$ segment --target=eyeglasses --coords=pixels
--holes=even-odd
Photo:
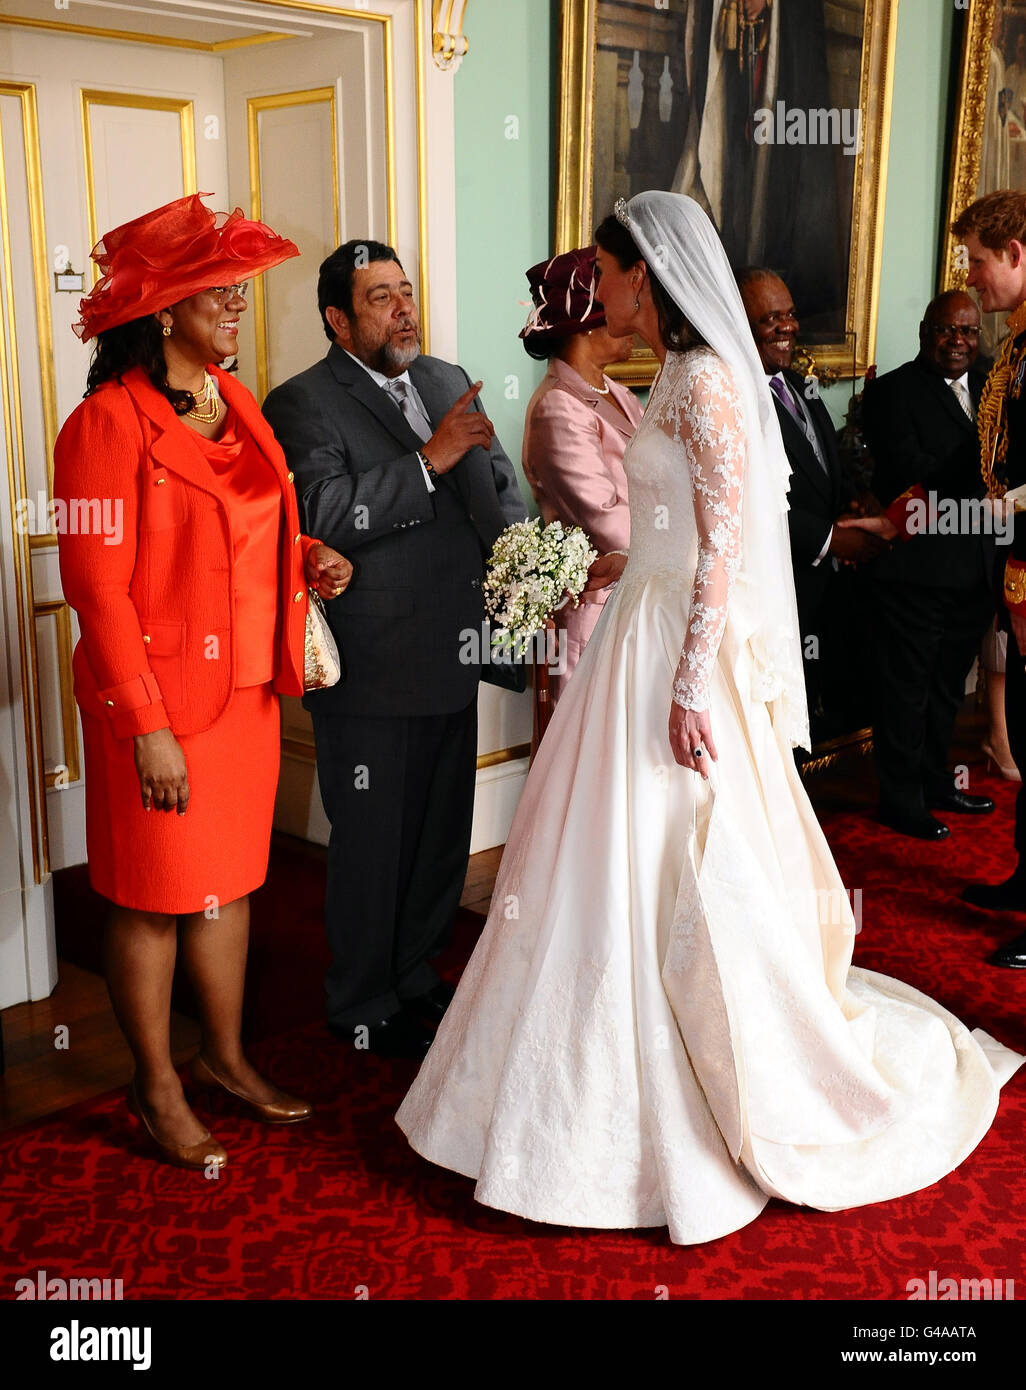
[[[969,341],[978,340],[981,331],[979,327],[954,324],[930,324],[929,329],[937,337],[952,338],[960,334]]]
[[[248,291],[249,281],[224,287],[211,287],[208,292],[217,298],[219,304],[222,305],[236,296],[245,298]]]

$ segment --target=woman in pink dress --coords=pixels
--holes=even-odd
[[[528,355],[549,362],[548,371],[532,397],[525,417],[522,465],[545,524],[558,520],[566,527],[580,525],[600,554],[627,550],[630,534],[627,484],[621,459],[642,417],[642,407],[633,393],[604,374],[604,366],[630,358],[633,339],[609,334],[603,309],[595,297],[595,246],[564,253],[527,271],[535,306],[521,335]],[[569,604],[556,614],[560,655],[565,654],[565,667],[550,678],[551,701],[556,702],[592,633],[611,589],[586,591],[576,609]]]

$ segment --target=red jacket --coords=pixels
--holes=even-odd
[[[189,429],[140,368],[132,368],[120,383],[110,380],[79,405],[62,428],[55,449],[54,498],[64,501],[68,521],[59,537],[60,570],[65,597],[78,614],[82,636],[74,655],[75,695],[84,713],[108,718],[115,736],[126,738],[168,727],[176,734],[194,734],[216,722],[235,689],[234,556],[228,509],[217,479]],[[237,412],[278,476],[285,512],[280,568],[281,584],[277,693],[302,694],[307,593],[304,556],[316,541],[301,536],[294,487],[283,454],[251,393],[230,375],[212,367],[222,396]],[[94,498],[114,523],[121,514],[120,542],[108,545],[95,524],[89,534],[77,531]]]

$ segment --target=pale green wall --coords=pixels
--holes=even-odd
[[[519,463],[523,411],[542,370],[527,358],[516,336],[527,313],[525,268],[549,254],[554,202],[555,89],[558,82],[558,0],[480,0],[466,11],[470,50],[455,78],[459,357],[470,373],[484,379],[483,398],[508,453]],[[939,228],[944,215],[947,177],[945,142],[954,28],[954,5],[943,0],[900,0],[894,80],[876,360],[884,371],[916,354],[918,321],[936,289]],[[825,394],[833,414],[840,420],[847,403],[848,389],[840,386]],[[519,378],[520,399],[505,399],[506,376]],[[519,139],[506,139],[506,120],[514,115],[519,123]]]
[[[940,230],[946,209],[947,173],[945,141],[955,20],[954,5],[940,0],[899,0],[878,324],[875,359],[881,373],[915,356],[918,350],[918,325],[927,304],[937,291]],[[850,388],[841,385],[823,395],[838,423],[846,410]]]
[[[530,299],[525,270],[550,254],[554,212],[553,130],[555,89],[558,82],[558,33],[553,24],[550,0],[488,0],[468,6],[466,27],[471,47],[455,78],[457,255],[459,359],[474,379],[483,379],[482,400],[507,453],[519,467],[524,410],[545,368],[528,357],[517,336],[527,316]],[[518,379],[519,399],[507,399],[509,375]],[[516,121],[516,139],[507,136]]]

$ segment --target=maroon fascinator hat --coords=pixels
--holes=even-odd
[[[596,302],[595,280],[596,246],[567,251],[526,271],[534,304],[527,321],[519,336],[525,340],[525,346],[539,345],[605,325],[605,313]]]
[[[246,218],[238,207],[231,213],[214,213],[205,207],[198,192],[169,203],[108,232],[90,254],[103,274],[89,295],[80,302],[80,321],[73,328],[83,343],[105,331],[153,313],[207,289],[239,283],[301,253],[295,244],[261,223]]]

